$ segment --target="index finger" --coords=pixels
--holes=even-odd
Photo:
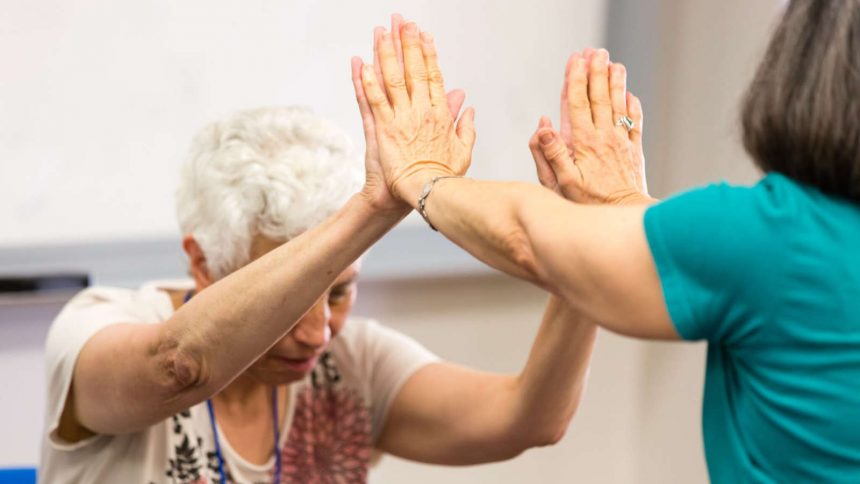
[[[419,31],[417,25],[413,22],[408,22],[402,30],[402,38],[403,56],[406,75],[407,86],[413,105],[424,106],[430,105],[428,89],[428,72],[425,63],[425,59],[422,53],[422,43],[419,37]]]
[[[591,114],[590,103],[588,97],[588,86],[586,60],[582,55],[577,53],[572,56],[572,63],[570,71],[568,75],[568,88],[567,92],[568,102],[567,108],[569,111],[572,131],[571,136],[574,146],[588,133],[594,130],[594,126]]]
[[[397,108],[405,107],[409,105],[409,98],[406,84],[403,73],[396,59],[391,33],[384,33],[380,39],[377,50],[382,66],[382,70],[385,87],[392,104]]]
[[[404,69],[403,54],[401,35],[401,28],[404,21],[403,17],[400,13],[396,13],[391,16],[391,31],[393,39],[395,52],[402,71],[403,67]]]
[[[613,127],[612,110],[612,106],[609,89],[609,59],[608,52],[604,49],[600,49],[595,54],[590,61],[588,80],[588,90],[592,113],[595,126],[606,127]]]
[[[434,107],[447,106],[443,75],[438,62],[438,57],[433,36],[428,32],[421,32],[421,47],[428,74],[430,97],[431,103]]]

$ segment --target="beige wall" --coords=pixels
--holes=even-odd
[[[735,183],[752,183],[761,176],[742,148],[739,119],[742,96],[764,51],[771,31],[784,4],[782,0],[726,0],[718,2],[706,0],[662,0],[660,47],[656,77],[656,97],[646,111],[649,123],[656,124],[661,137],[650,141],[651,152],[647,153],[649,183],[653,195],[661,197],[698,185],[723,180]],[[642,398],[638,406],[640,425],[637,446],[638,461],[636,482],[650,483],[707,481],[699,419],[704,370],[704,345],[647,344],[643,349]]]
[[[625,483],[634,482],[637,443],[638,407],[642,392],[642,343],[603,332],[598,338],[586,397],[564,440],[554,447],[530,450],[518,458],[504,463],[463,468],[448,468],[415,464],[387,456],[372,475],[372,483],[521,483],[526,482],[559,483],[572,482],[574,475],[579,482]],[[447,360],[490,371],[517,372],[522,368],[539,324],[546,298],[543,292],[527,284],[502,276],[361,284],[357,313],[378,318],[382,322],[415,338]]]
[[[783,4],[781,0],[727,0],[716,2],[708,0],[661,0],[662,16],[657,69],[652,73],[656,78],[656,97],[646,109],[646,126],[656,123],[661,139],[650,139],[652,151],[647,153],[649,165],[649,180],[653,192],[663,195],[698,184],[724,179],[739,183],[750,182],[758,179],[759,173],[748,160],[740,142],[739,115],[742,95],[766,46],[766,42]]]

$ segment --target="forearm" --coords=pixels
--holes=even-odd
[[[198,357],[204,369],[200,374],[202,387],[198,395],[211,393],[223,387],[287,332],[319,298],[336,277],[368,249],[374,243],[402,219],[402,212],[380,217],[357,195],[342,209],[317,227],[311,229],[208,288],[180,309],[167,325],[168,332],[177,343],[178,352]]]
[[[425,208],[429,220],[442,234],[480,260],[495,268],[514,276],[537,284],[551,290],[555,281],[548,280],[541,260],[536,258],[533,236],[528,231],[529,226],[526,222],[529,217],[541,218],[541,211],[566,202],[545,188],[525,183],[481,181],[464,178],[440,180],[436,183],[426,201]],[[417,203],[424,186],[432,177],[432,173],[424,176],[417,175],[404,184],[401,193],[403,199],[417,208]]]
[[[520,375],[503,375],[474,370],[449,363],[439,363],[427,366],[408,380],[391,406],[384,429],[377,444],[381,450],[412,460],[443,465],[472,465],[511,459],[529,448],[554,442],[561,436],[576,408],[583,388],[597,328],[581,319],[564,303],[553,297],[548,306],[528,361]]]
[[[540,328],[532,346],[527,362],[519,375],[515,376],[485,374],[472,383],[473,387],[482,389],[474,398],[482,404],[470,403],[455,413],[461,420],[448,447],[456,449],[452,454],[453,464],[466,465],[510,459],[530,448],[554,444],[563,436],[578,406],[584,389],[597,332],[597,326],[585,321],[568,305],[553,295],[547,305]]]
[[[527,364],[517,380],[514,411],[512,434],[530,436],[529,445],[545,445],[557,442],[564,433],[579,404],[585,387],[598,327],[587,321],[568,305],[555,296],[551,296],[545,312],[542,324],[531,350]]]
[[[646,197],[624,206],[580,205],[563,199],[545,188],[524,183],[478,181],[466,179],[444,179],[436,183],[426,200],[425,209],[430,221],[445,236],[487,264],[514,276],[534,283],[561,298],[585,318],[619,333],[640,336],[672,337],[658,277],[645,234],[643,220],[647,205],[654,201]],[[403,200],[416,205],[423,188],[432,175],[412,178],[399,194]]]
[[[229,383],[291,329],[342,271],[406,215],[403,211],[381,215],[357,195],[327,220],[210,286],[179,308],[173,316],[153,330],[125,327],[107,328],[114,334],[96,335],[94,344],[107,349],[98,354],[88,354],[85,348],[76,368],[76,389],[81,423],[95,431],[106,433],[134,431],[207,399]],[[110,350],[111,342],[116,342],[127,351]],[[106,412],[104,402],[111,402]]]

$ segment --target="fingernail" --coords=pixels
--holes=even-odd
[[[539,139],[541,143],[542,144],[546,145],[551,144],[554,138],[553,134],[550,132],[546,132],[539,135]]]
[[[433,35],[428,32],[421,32],[420,36],[421,36],[422,41],[426,43],[432,43],[434,40]]]
[[[415,23],[411,22],[406,25],[405,30],[406,33],[413,34],[417,33],[417,26]]]
[[[609,52],[605,49],[602,48],[598,50],[598,55],[600,60],[603,61],[607,61],[608,63],[609,56]]]

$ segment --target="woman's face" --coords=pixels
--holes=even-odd
[[[314,367],[318,359],[327,347],[332,338],[340,332],[354,304],[357,292],[356,281],[360,268],[360,261],[356,261],[340,274],[332,284],[314,305],[290,331],[251,366],[246,372],[257,381],[272,385],[290,383],[303,379]],[[253,241],[251,255],[253,260],[279,246],[281,242],[258,236]]]

